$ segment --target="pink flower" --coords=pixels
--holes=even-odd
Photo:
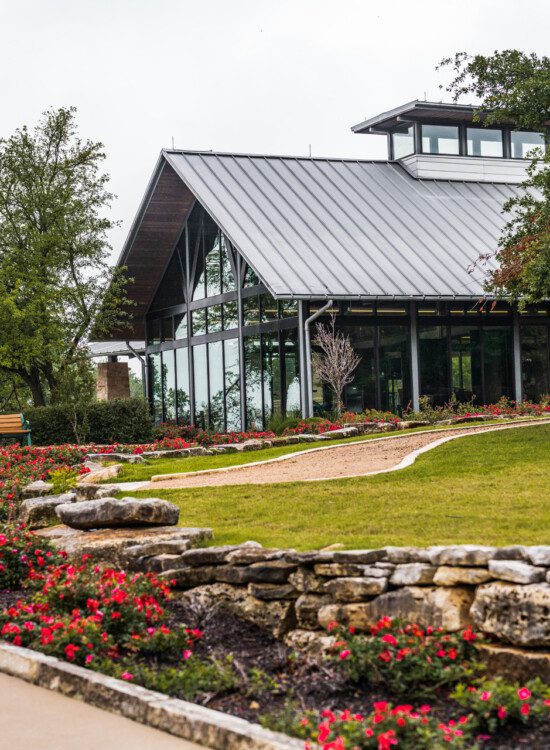
[[[522,687],[524,688],[520,688],[517,692],[519,698],[523,701],[528,700],[531,696],[531,691],[526,687]]]
[[[397,640],[393,635],[388,633],[389,634],[386,634],[381,638],[382,642],[387,643],[393,646],[397,646]]]
[[[502,719],[506,718],[507,714],[508,713],[506,708],[502,706],[498,706],[497,713],[498,718],[502,720]]]
[[[183,653],[183,658],[184,660],[188,660],[192,655],[192,651],[188,649],[185,649]]]
[[[343,649],[339,654],[339,659],[341,660],[345,660],[350,656],[350,652],[351,653],[349,649]]]
[[[529,704],[525,703],[521,705],[520,712],[520,713],[525,716],[529,715],[530,711],[530,707]]]
[[[492,693],[487,691],[483,691],[480,697],[481,700],[484,701],[488,701],[492,697]]]
[[[131,673],[127,671],[126,671],[121,674],[121,679],[128,681],[129,681],[133,680],[134,675]]]
[[[93,657],[94,658],[92,654],[88,654],[85,659],[85,663],[88,664],[89,664],[93,661]]]

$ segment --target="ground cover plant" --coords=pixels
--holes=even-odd
[[[242,620],[224,605],[194,608],[172,595],[170,583],[151,574],[133,574],[96,563],[88,555],[76,562],[68,562],[62,552],[50,552],[33,533],[3,526],[0,535],[0,556],[8,573],[0,582],[0,638],[13,644],[28,647],[87,668],[240,716],[303,739],[305,749],[315,744],[324,750],[438,750],[445,748],[514,750],[527,739],[530,747],[545,747],[550,740],[550,688],[538,679],[519,685],[483,676],[476,668],[474,645],[477,635],[470,627],[454,635],[385,618],[373,625],[371,632],[361,635],[331,624],[332,650],[327,654],[309,654],[286,647],[267,632]],[[28,551],[42,545],[40,564]],[[390,677],[386,652],[392,653],[393,671]],[[370,673],[373,662],[380,662],[382,671]]]
[[[155,495],[180,505],[185,525],[212,526],[216,528],[217,544],[240,543],[252,538],[267,546],[294,547],[300,549],[316,549],[338,542],[349,548],[374,548],[390,544],[398,546],[428,546],[432,544],[481,543],[498,545],[550,543],[550,509],[545,501],[548,474],[550,470],[550,425],[536,426],[477,435],[445,444],[419,457],[413,466],[398,472],[369,477],[306,483],[213,487],[168,490],[155,489]]]

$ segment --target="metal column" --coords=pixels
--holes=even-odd
[[[517,309],[515,309],[513,313],[513,361],[514,383],[514,397],[517,403],[523,401],[522,386],[521,348],[520,336],[519,317]]]
[[[418,339],[417,314],[416,304],[412,301],[409,306],[410,320],[410,340],[411,362],[411,380],[412,402],[413,408],[416,412],[419,408],[420,385],[419,366]]]

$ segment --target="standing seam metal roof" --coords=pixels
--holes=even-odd
[[[483,294],[481,272],[469,273],[468,269],[479,255],[495,250],[505,221],[501,208],[507,199],[519,193],[516,185],[414,179],[399,163],[291,157],[278,157],[166,151],[162,155],[215,220],[274,295],[282,297],[476,297]]]

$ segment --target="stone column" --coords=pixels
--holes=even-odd
[[[106,401],[118,398],[130,398],[129,373],[128,364],[125,362],[106,362],[98,364],[97,369],[97,399]]]

